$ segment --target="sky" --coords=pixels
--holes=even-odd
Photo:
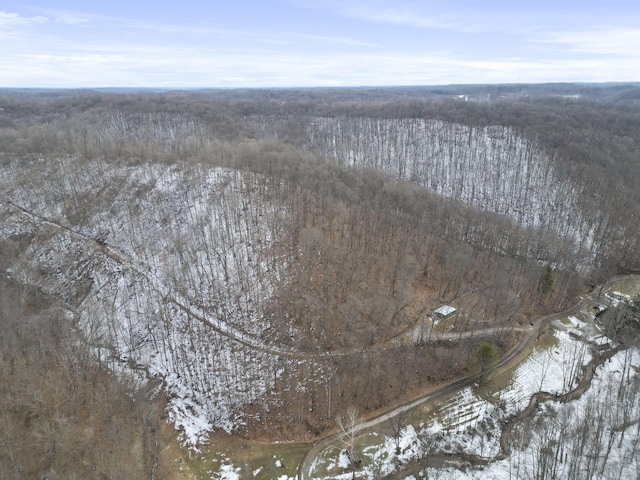
[[[262,88],[336,86],[441,85],[451,84],[640,81],[640,2],[636,0],[537,0],[531,3],[514,0],[421,0],[184,0],[167,2],[140,0],[0,0],[0,87],[65,88],[125,87],[186,88]]]

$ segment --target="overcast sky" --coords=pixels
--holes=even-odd
[[[448,0],[444,1],[364,0],[174,0],[170,2],[139,0],[0,0],[0,87],[167,87],[172,88],[403,85],[428,85],[470,83],[492,83],[640,81],[640,1],[542,0],[522,2],[515,0]]]

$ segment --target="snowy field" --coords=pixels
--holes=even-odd
[[[514,443],[511,454],[508,458],[490,463],[484,468],[465,471],[451,468],[443,470],[428,469],[422,473],[425,478],[444,478],[456,480],[512,479],[517,478],[558,478],[628,479],[637,478],[640,472],[640,399],[637,394],[639,382],[640,351],[636,348],[618,354],[598,368],[590,389],[578,399],[567,403],[547,401],[531,421],[536,427],[529,432],[520,432],[520,436]],[[561,451],[561,455],[554,454]]]
[[[514,426],[510,443],[511,454],[501,461],[496,459],[501,453],[500,438],[504,422],[524,410],[533,394],[542,390],[554,395],[570,392],[577,384],[581,367],[593,359],[586,344],[563,331],[555,331],[556,344],[548,348],[536,348],[514,372],[506,388],[487,394],[491,401],[479,397],[472,388],[467,388],[434,406],[432,420],[405,426],[397,437],[369,434],[360,437],[365,467],[359,471],[359,478],[372,479],[402,471],[430,455],[447,454],[452,459],[459,458],[461,467],[441,469],[423,468],[418,475],[407,475],[406,480],[420,478],[469,480],[473,479],[554,478],[636,478],[640,467],[639,429],[640,399],[636,394],[640,380],[640,354],[637,348],[619,353],[597,369],[590,389],[579,399],[566,403],[548,401],[541,404],[531,420],[526,420]],[[328,449],[316,461],[312,468],[312,477],[337,480],[352,478],[347,464],[335,458],[336,452]],[[563,461],[549,462],[545,455],[554,448],[559,451],[564,440]],[[486,463],[485,467],[463,467],[465,457]],[[575,328],[585,327],[585,323],[575,318],[569,320]],[[599,423],[600,429],[597,435],[593,430],[592,423]],[[599,472],[594,476],[586,475],[587,471]],[[594,460],[594,451],[600,453]]]
[[[554,333],[558,343],[550,348],[536,348],[533,352],[517,369],[510,384],[504,389],[496,394],[506,415],[515,415],[526,407],[532,395],[540,391],[558,395],[569,392],[578,385],[582,366],[590,362],[592,357],[587,345],[583,342],[570,336],[568,332],[556,331]]]

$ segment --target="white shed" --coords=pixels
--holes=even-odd
[[[434,311],[434,315],[436,322],[448,319],[455,315],[457,311],[454,307],[447,305],[443,305]]]

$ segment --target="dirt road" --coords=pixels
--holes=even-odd
[[[589,303],[597,301],[600,295],[609,284],[624,277],[613,277],[604,285],[595,287],[590,295],[586,296],[575,306],[567,310],[551,314],[540,318],[534,322],[521,342],[503,357],[488,371],[484,375],[508,365],[536,339],[542,328],[559,318],[565,317],[576,313],[585,308]],[[481,375],[477,374],[462,378],[440,387],[436,390],[402,405],[396,407],[376,417],[361,423],[357,428],[357,432],[361,433],[379,426],[397,416],[412,410],[425,404],[453,394],[479,381]],[[312,446],[299,465],[297,475],[298,480],[310,480],[310,470],[314,460],[325,448],[339,441],[339,434],[333,434],[319,441]]]

